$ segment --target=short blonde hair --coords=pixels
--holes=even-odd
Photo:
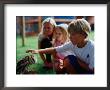
[[[82,32],[86,34],[88,37],[89,32],[90,34],[91,29],[90,24],[84,19],[78,19],[74,20],[70,23],[68,27],[68,31],[69,33],[76,32],[81,33]]]
[[[60,24],[56,26],[56,28],[60,28],[61,31],[63,35],[64,42],[68,41],[69,39],[68,30],[67,32],[68,26],[68,25],[64,23],[62,24]],[[56,36],[55,37],[55,33],[56,29],[53,34],[53,40],[54,40]]]

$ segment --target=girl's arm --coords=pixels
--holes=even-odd
[[[40,56],[43,61],[46,62],[46,59],[44,54],[39,53]],[[38,42],[38,49],[42,48],[41,47],[39,39]]]

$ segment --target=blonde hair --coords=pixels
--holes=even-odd
[[[56,28],[60,28],[61,31],[63,35],[63,42],[65,42],[69,41],[68,33],[67,28],[68,30],[68,25],[66,24],[60,24],[56,26]],[[56,29],[55,30],[53,34],[53,42],[54,42],[56,37],[55,33]]]
[[[56,23],[54,19],[50,17],[48,18],[47,18],[42,22],[42,26],[40,34],[44,34],[44,30],[43,29],[45,23],[50,23],[53,27],[54,30],[56,26]]]
[[[90,34],[91,29],[90,24],[84,19],[75,19],[77,20],[73,20],[69,25],[68,28],[68,32],[71,33],[76,32],[81,33],[85,33],[88,37],[89,32]]]

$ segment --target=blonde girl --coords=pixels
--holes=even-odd
[[[64,23],[62,24],[57,25],[53,34],[53,46],[55,47],[60,46],[64,44],[69,41],[68,32],[67,33],[68,25]],[[63,61],[65,56],[66,56],[66,53],[54,53],[53,58],[54,56],[53,60],[54,58],[54,64],[55,70],[57,74],[65,73],[63,65]]]
[[[54,19],[49,17],[50,18],[46,18],[42,23],[42,28],[41,32],[38,37],[38,49],[43,49],[47,48],[52,47],[52,43],[50,42],[52,42],[53,32],[55,28],[56,24],[55,20]],[[43,54],[39,53],[41,58],[44,62],[44,67],[51,68],[52,67],[51,54]]]

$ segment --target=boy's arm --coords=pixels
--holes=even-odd
[[[57,52],[61,53],[62,52],[69,51],[67,50],[71,49],[71,44],[69,43],[62,45],[61,46],[48,48],[36,50],[31,50],[33,49],[25,51],[28,52],[26,53],[30,52],[34,54],[35,53],[43,53],[52,54]]]
[[[42,53],[51,54],[56,52],[55,48],[53,47],[51,48],[42,49],[38,50],[35,50],[35,52]]]
[[[32,50],[32,49],[26,51],[28,54],[30,52],[34,54],[39,53],[43,54],[44,53],[49,54],[56,53],[56,51],[54,47],[50,48],[48,48],[36,50]]]
[[[59,53],[67,51],[71,49],[71,42],[69,42],[60,46],[49,48],[37,50],[34,52],[39,53],[46,53],[50,54],[58,52]]]
[[[82,68],[83,68],[89,71],[93,72],[94,70],[95,69],[90,69],[88,64],[87,64],[80,59],[78,57],[78,62]]]
[[[83,69],[84,67],[84,69],[93,73],[94,73],[94,68],[90,68],[89,65],[77,57],[78,61],[78,62]]]

